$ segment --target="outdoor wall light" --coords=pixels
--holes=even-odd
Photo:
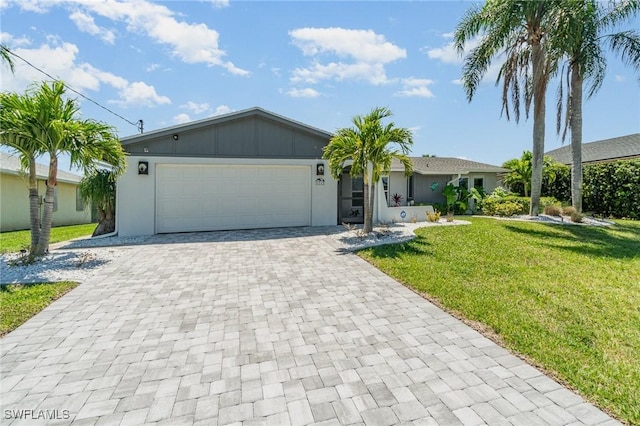
[[[179,139],[179,135],[177,134],[173,134],[173,136],[172,136],[174,141],[177,141]]]
[[[146,161],[139,161],[138,168],[138,174],[141,175],[148,175],[149,168],[148,166],[148,162]]]

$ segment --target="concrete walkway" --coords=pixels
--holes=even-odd
[[[314,229],[234,232],[156,236],[145,245],[121,247],[128,252],[2,340],[1,386],[2,424],[183,424],[306,425],[485,424],[618,424],[607,415],[357,257],[338,251],[335,240]]]

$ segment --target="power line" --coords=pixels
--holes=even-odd
[[[134,123],[121,115],[95,101],[76,90],[63,81],[50,75],[50,74],[39,68],[17,54],[10,50],[6,49],[7,52],[12,55],[26,63],[28,65],[45,75],[55,81],[61,81],[66,88],[99,107],[116,116],[128,123],[134,126],[143,134],[143,120],[141,119]]]

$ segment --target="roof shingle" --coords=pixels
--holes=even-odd
[[[640,157],[640,133],[639,133],[582,144],[582,159],[583,163],[611,161],[621,159]],[[572,161],[571,156],[571,148],[569,144],[560,148],[549,151],[545,154],[552,157],[561,163],[569,165]]]

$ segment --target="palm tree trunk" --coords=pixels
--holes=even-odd
[[[372,222],[373,214],[375,207],[375,197],[376,185],[374,181],[372,180],[370,196],[369,197],[369,210],[371,218],[371,222]],[[373,222],[371,225],[371,229],[373,227],[372,226]]]
[[[39,196],[38,191],[37,175],[35,157],[30,155],[29,160],[29,194],[30,216],[30,229],[31,239],[29,251],[30,254],[35,253],[39,238],[40,232]]]
[[[36,250],[34,254],[38,256],[44,255],[48,251],[51,232],[52,218],[54,206],[55,187],[57,183],[57,156],[50,154],[51,157],[49,167],[49,173],[46,187],[44,211],[41,230]]]
[[[364,220],[363,231],[366,235],[372,231],[372,213],[371,208],[369,204],[370,195],[369,176],[366,172],[363,179],[364,186],[363,190],[364,200]]]
[[[582,182],[583,178],[582,161],[582,100],[583,78],[579,65],[573,65],[571,77],[571,115],[570,119],[571,133],[571,150],[572,156],[571,179],[571,189],[572,205],[578,212],[582,212]]]
[[[533,120],[533,138],[532,161],[531,192],[530,215],[535,216],[539,214],[540,199],[541,193],[544,150],[545,126],[545,109],[546,79],[544,64],[544,52],[542,47],[538,42],[532,45],[532,54],[533,92],[534,113]]]

